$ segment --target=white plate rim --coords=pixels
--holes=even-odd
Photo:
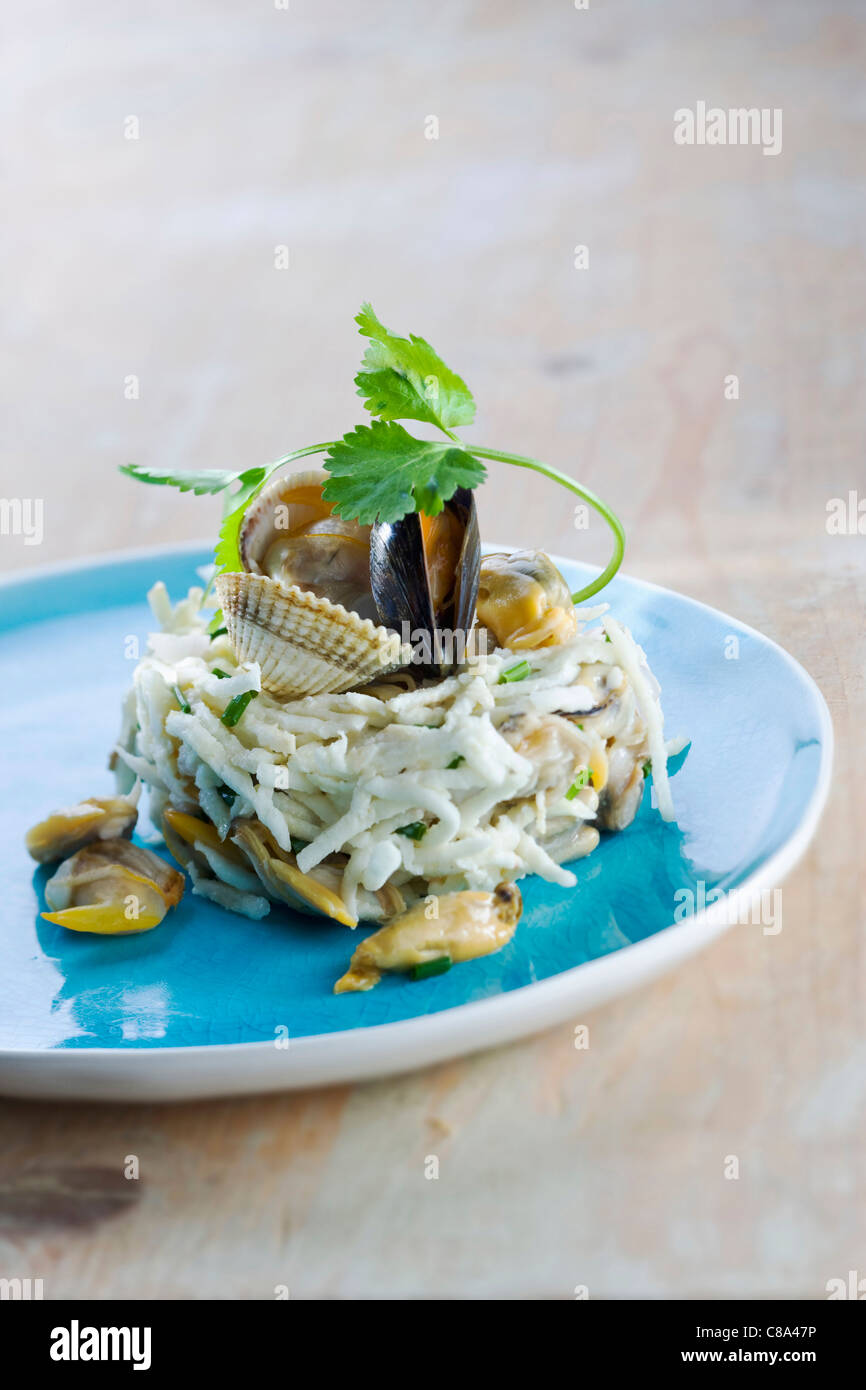
[[[639,941],[545,979],[492,997],[404,1020],[289,1040],[286,1048],[275,1041],[144,1048],[90,1048],[0,1049],[0,1094],[41,1099],[136,1101],[179,1100],[278,1091],[375,1079],[433,1065],[543,1031],[648,983],[708,944],[746,915],[755,897],[778,886],[805,854],[820,820],[830,789],[834,748],[833,724],[825,699],[813,678],[783,647],[753,627],[697,599],[638,577],[623,575],[642,588],[674,596],[715,617],[734,620],[741,630],[777,652],[811,693],[821,726],[821,763],[813,792],[789,838],[753,874],[710,906]],[[0,588],[128,562],[196,554],[211,547],[208,540],[111,552],[81,560],[29,569],[0,577]]]

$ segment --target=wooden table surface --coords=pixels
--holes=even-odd
[[[828,534],[827,502],[866,492],[862,382],[866,345],[863,158],[866,13],[854,0],[625,4],[500,0],[239,5],[220,0],[124,7],[88,0],[74,9],[53,0],[15,12],[0,92],[8,127],[3,261],[7,276],[4,496],[44,499],[44,541],[0,536],[4,569],[211,534],[218,503],[134,486],[114,471],[125,460],[169,468],[249,466],[355,425],[363,414],[351,381],[360,349],[351,318],[364,297],[396,331],[423,333],[467,377],[480,404],[475,439],[548,459],[604,494],[627,522],[629,571],[721,607],[780,641],[816,678],[831,708],[838,742],[833,792],[819,836],[784,888],[784,930],[775,937],[740,926],[674,974],[589,1016],[590,1049],[575,1051],[572,1027],[401,1079],[301,1094],[170,1106],[1,1103],[0,1273],[44,1278],[45,1297],[224,1298],[415,1296],[602,1297],[824,1297],[828,1279],[866,1273],[863,785],[865,536]],[[481,508],[484,535],[603,561],[604,527],[576,533],[556,488],[493,465]],[[697,104],[783,110],[783,150],[674,142],[673,111]],[[139,1157],[140,1181],[121,1177],[127,1155]],[[440,1157],[440,1180],[424,1179],[429,1154]],[[727,1156],[739,1157],[739,1180],[725,1178]]]

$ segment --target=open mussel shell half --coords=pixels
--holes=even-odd
[[[481,544],[473,491],[459,488],[435,518],[412,512],[395,523],[378,523],[372,527],[370,539],[370,573],[372,589],[381,621],[402,632],[404,623],[430,635],[432,650],[453,650],[453,644],[436,644],[436,633],[462,634],[465,642],[473,625],[480,572]]]
[[[340,606],[295,586],[286,587],[267,576],[242,573],[226,573],[217,579],[216,586],[230,640],[239,661],[259,663],[263,689],[283,699],[325,693],[337,693],[353,689],[400,667],[405,661],[399,636]]]

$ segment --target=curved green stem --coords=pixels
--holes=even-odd
[[[300,448],[292,451],[279,459],[264,466],[265,481],[279,468],[295,460],[318,453],[325,452],[335,447],[336,441],[329,441]],[[256,495],[264,484],[263,482],[256,490]]]
[[[461,441],[462,446],[470,453],[479,457],[531,469],[562,485],[590,505],[607,523],[614,535],[614,551],[608,564],[592,583],[572,595],[573,604],[581,603],[604,588],[615,575],[623,560],[625,545],[625,532],[619,518],[596,494],[576,483],[566,475],[533,459],[497,450],[488,449]]]
[[[607,523],[614,535],[614,551],[608,564],[593,582],[571,595],[574,604],[581,603],[603,589],[615,575],[622,562],[625,546],[625,533],[619,518],[597,495],[559,471],[528,457],[468,444],[449,429],[444,432],[458,445],[478,457],[530,469],[560,484],[591,506]],[[240,528],[245,511],[277,469],[295,460],[332,449],[335,442],[325,442],[295,450],[263,468],[260,477],[231,498],[232,510],[224,518],[216,550],[218,569],[240,568],[240,556],[238,546]]]

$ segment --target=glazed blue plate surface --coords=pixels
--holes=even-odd
[[[792,845],[802,852],[804,825],[816,819],[829,774],[831,732],[825,706],[813,682],[780,648],[735,620],[673,593],[620,576],[602,596],[643,646],[662,687],[667,733],[691,740],[671,779],[678,824],[662,823],[648,790],[635,823],[574,866],[579,886],[567,891],[533,878],[522,881],[525,909],[517,934],[505,950],[420,983],[392,976],[370,993],[335,996],[331,991],[358,940],[347,929],[276,909],[261,923],[242,919],[187,891],[179,907],[153,932],[119,939],[75,934],[40,919],[47,870],[35,869],[24,848],[25,830],[54,808],[114,789],[106,763],[118,726],[121,699],[152,624],[144,593],[163,578],[174,600],[184,595],[209,553],[189,549],[146,554],[18,579],[0,586],[0,720],[4,785],[0,805],[0,879],[3,885],[3,928],[0,937],[0,1048],[10,1055],[48,1050],[155,1050],[307,1039],[432,1017],[460,1006],[520,992],[590,962],[672,930],[688,903],[699,912],[714,888],[729,891],[758,879],[763,865],[787,866]],[[583,582],[588,570],[561,561],[571,584]]]

